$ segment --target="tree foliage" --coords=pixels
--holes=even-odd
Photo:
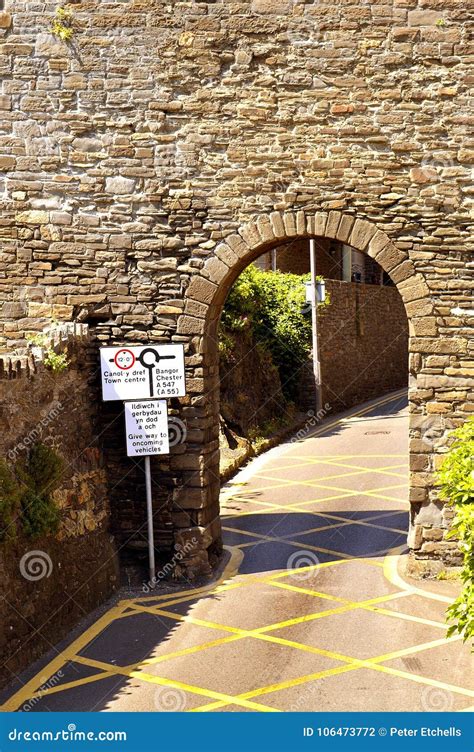
[[[220,336],[223,343],[222,351],[228,354],[229,344],[228,333],[250,329],[254,341],[271,353],[273,361],[278,368],[284,396],[291,400],[295,399],[302,368],[307,361],[311,350],[311,339],[312,331],[310,307],[305,303],[305,288],[303,282],[309,280],[309,275],[301,275],[263,271],[251,264],[240,276],[232,288],[225,304],[221,320]]]
[[[462,634],[465,641],[474,637],[474,415],[462,426],[453,432],[454,441],[449,450],[437,475],[437,479],[441,487],[441,496],[455,508],[455,516],[448,537],[458,539],[463,556],[463,564],[461,575],[463,586],[461,594],[448,609],[447,614],[454,623],[449,627],[448,636],[457,633]]]

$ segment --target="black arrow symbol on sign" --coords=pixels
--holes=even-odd
[[[154,397],[153,376],[153,370],[161,360],[167,360],[177,358],[173,355],[165,356],[159,354],[158,350],[151,348],[145,348],[137,359],[144,368],[148,369],[149,375],[150,397]]]

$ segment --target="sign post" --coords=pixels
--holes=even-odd
[[[144,456],[145,481],[146,491],[149,563],[149,571],[150,587],[153,587],[155,575],[155,562],[151,474],[150,455],[169,454],[169,442],[167,404],[165,400],[125,401],[125,415],[127,450],[127,455],[132,457]]]
[[[154,587],[154,581],[156,570],[155,560],[154,539],[153,518],[152,495],[151,474],[150,457],[148,454],[144,459],[146,492],[147,512],[148,546],[149,556],[149,572],[150,588]]]
[[[316,271],[316,244],[314,239],[310,239],[310,257],[311,279],[312,300],[311,301],[312,323],[312,340],[313,362],[313,369],[315,382],[316,396],[316,413],[318,414],[322,406],[321,381],[320,363],[319,358],[317,324],[317,309],[318,305]]]
[[[144,457],[148,539],[150,588],[155,584],[155,561],[151,471],[150,456],[169,454],[169,430],[166,398],[186,396],[184,356],[184,347],[180,345],[157,345],[137,347],[108,347],[100,349],[103,401],[124,400],[127,453],[129,457]]]

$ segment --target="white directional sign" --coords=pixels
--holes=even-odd
[[[180,397],[186,395],[185,380],[184,351],[183,345],[147,345],[139,347],[113,347],[100,349],[102,380],[103,401]]]
[[[131,401],[125,403],[126,436],[127,442],[127,456],[145,456],[165,454],[169,454],[169,438],[168,427],[167,404],[165,400],[149,400],[145,401]]]

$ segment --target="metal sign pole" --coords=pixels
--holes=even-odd
[[[150,456],[144,456],[147,509],[148,535],[149,561],[150,587],[154,587],[155,579],[155,560],[154,539],[153,520],[152,497],[151,472],[150,461]]]
[[[318,305],[317,296],[316,265],[316,244],[314,239],[310,239],[310,257],[311,279],[312,299],[311,303],[312,311],[312,339],[313,361],[313,369],[315,381],[316,395],[316,410],[318,414],[322,407],[321,380],[320,363],[319,361],[317,323],[317,309]]]

